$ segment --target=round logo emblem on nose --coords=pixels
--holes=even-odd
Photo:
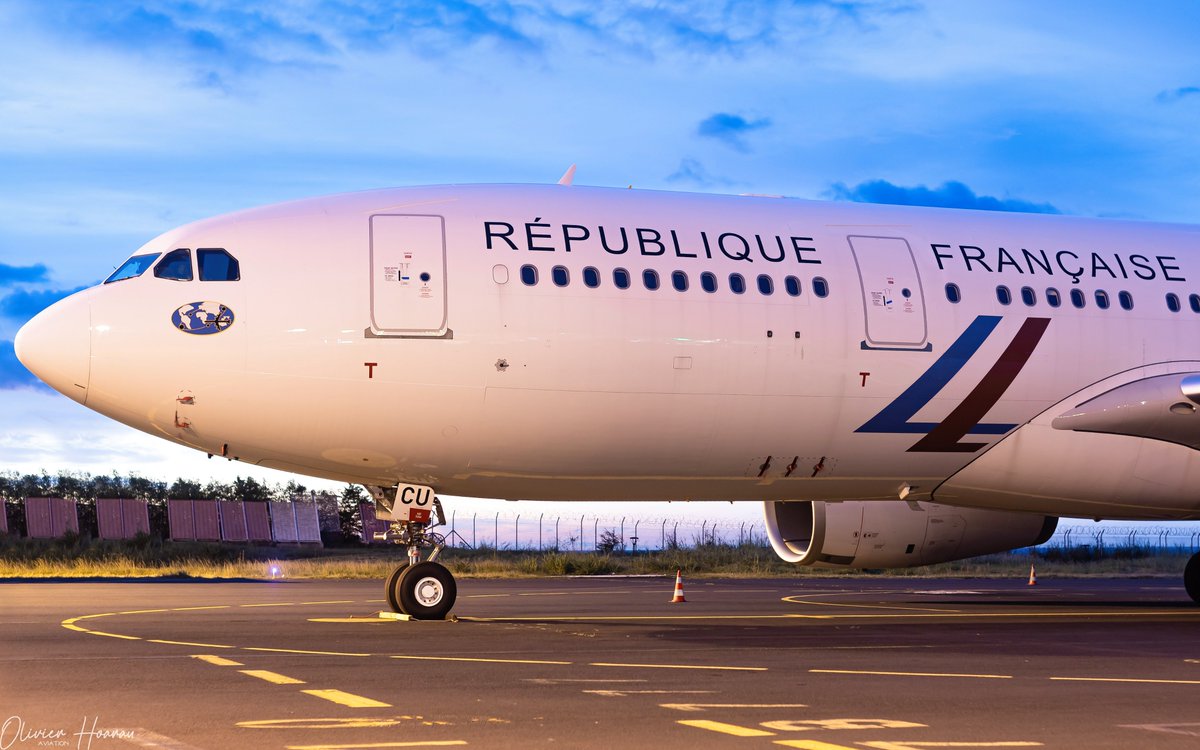
[[[189,334],[206,335],[218,333],[231,327],[234,322],[234,314],[232,310],[221,303],[210,301],[199,301],[185,304],[180,307],[173,313],[171,318],[173,326],[179,330]]]

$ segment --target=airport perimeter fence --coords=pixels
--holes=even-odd
[[[447,515],[445,526],[433,530],[446,536],[447,546],[459,548],[522,551],[590,552],[595,551],[633,553],[711,545],[768,547],[764,523],[683,519],[582,515],[576,516],[541,513],[461,513],[453,511]],[[363,542],[374,543],[374,534],[384,532],[389,524],[375,519],[372,504],[361,503]]]
[[[0,498],[0,532],[36,539],[56,539],[71,535],[87,534],[102,540],[130,540],[142,535],[155,534],[168,541],[195,541],[323,545],[322,534],[332,530],[340,534],[338,510],[335,497],[330,514],[326,506],[307,495],[284,501],[232,501],[172,499],[153,505],[145,499],[119,498],[76,499],[56,497],[28,497],[10,503]]]
[[[158,502],[126,498],[75,499],[51,497],[0,499],[0,533],[48,540],[78,533],[104,540],[132,539],[142,533],[173,541],[214,541],[259,544],[341,544],[348,529],[364,543],[375,544],[374,533],[386,531],[387,523],[375,520],[372,503],[360,503],[357,514],[339,505],[337,497],[326,493],[306,493],[285,501],[173,500]],[[537,513],[466,513],[455,510],[448,514],[446,525],[435,530],[445,536],[448,546],[471,549],[634,553],[711,545],[768,547],[769,543],[763,522]],[[1042,555],[1103,555],[1200,552],[1200,522],[1165,524],[1070,523],[1081,519],[1064,519],[1050,540],[1035,549]],[[347,514],[358,517],[348,526]]]
[[[1145,553],[1192,553],[1200,551],[1200,523],[1182,522],[1176,525],[1120,525],[1094,523],[1090,525],[1060,525],[1050,540],[1036,548],[1044,552],[1052,550],[1094,550],[1100,552],[1113,552],[1121,550],[1135,550]]]

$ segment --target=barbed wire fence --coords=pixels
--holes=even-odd
[[[727,520],[710,521],[682,518],[540,513],[472,512],[451,511],[444,533],[450,546],[473,549],[575,552],[608,551],[634,553],[712,545],[769,547],[766,529],[762,522]],[[1085,547],[1103,550],[1134,548],[1164,552],[1200,552],[1200,524],[1183,524],[1174,526],[1141,524],[1128,526],[1071,524],[1060,526],[1049,540],[1038,547],[1067,549]]]
[[[447,517],[447,526],[443,532],[451,546],[474,549],[585,552],[600,550],[632,553],[712,545],[743,546],[768,546],[765,524],[745,521],[714,521],[659,517],[648,518],[631,516],[571,515],[540,513],[465,513],[453,511]]]
[[[1195,525],[1165,526],[1140,525],[1118,526],[1106,525],[1076,525],[1060,526],[1050,540],[1040,547],[1069,549],[1087,547],[1104,550],[1123,548],[1151,549],[1162,552],[1191,552],[1200,551],[1200,526]]]

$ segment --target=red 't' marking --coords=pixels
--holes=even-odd
[[[365,362],[364,366],[368,368],[368,378],[373,380],[373,374],[374,368],[378,366],[378,363],[372,362]]]
[[[861,387],[865,387],[866,381],[870,374],[869,372],[858,372],[862,379],[861,383]]]

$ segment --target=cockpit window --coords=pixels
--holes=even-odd
[[[228,253],[225,249],[217,248],[201,248],[196,250],[200,281],[238,281],[240,277],[240,269],[238,260]]]
[[[143,274],[160,254],[158,253],[150,253],[131,257],[124,263],[109,277],[105,280],[105,284],[111,283],[137,277]]]
[[[189,249],[178,249],[168,252],[155,267],[154,275],[159,278],[189,281],[193,280],[193,274],[190,253]]]

